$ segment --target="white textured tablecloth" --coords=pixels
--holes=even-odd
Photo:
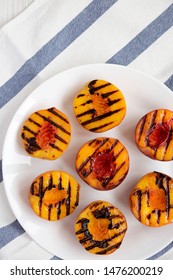
[[[143,1],[135,0],[83,0],[35,0],[24,12],[6,25],[0,31],[0,145],[0,259],[58,259],[58,256],[54,256],[35,243],[27,234],[16,219],[9,205],[4,189],[2,169],[2,149],[7,128],[15,112],[27,96],[39,85],[57,73],[75,66],[93,63],[109,63],[125,65],[141,70],[151,75],[167,85],[173,91],[173,0],[147,0]],[[173,259],[173,241],[150,259]]]

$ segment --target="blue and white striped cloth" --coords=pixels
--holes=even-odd
[[[50,77],[62,71],[75,66],[93,63],[109,63],[126,65],[143,71],[151,75],[167,85],[173,91],[173,0],[167,0],[83,0],[35,0],[23,13],[6,25],[0,31],[0,131],[0,202],[0,259],[58,259],[58,256],[54,256],[42,248],[31,239],[19,224],[11,210],[4,190],[2,170],[2,147],[7,128],[17,108],[30,93],[38,86]],[[173,242],[149,259],[173,259]]]

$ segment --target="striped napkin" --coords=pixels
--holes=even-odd
[[[31,239],[16,219],[9,205],[4,188],[2,170],[2,148],[7,128],[15,112],[27,96],[39,85],[54,75],[72,67],[92,63],[108,63],[125,65],[146,72],[159,80],[173,90],[173,0],[147,0],[143,1],[135,0],[83,0],[35,0],[24,12],[6,25],[0,31],[0,63],[1,67],[0,76],[0,128],[1,132],[0,141],[0,253],[0,259],[58,259],[59,257],[53,255],[42,248]],[[173,241],[164,248],[148,259],[173,259]]]

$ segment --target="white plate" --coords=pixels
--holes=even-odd
[[[134,131],[137,121],[146,113],[154,109],[162,108],[173,109],[173,94],[168,88],[156,80],[145,74],[130,68],[116,65],[104,64],[95,64],[77,67],[58,74],[41,85],[27,98],[19,108],[13,118],[9,127],[4,144],[3,155],[3,173],[6,192],[10,205],[16,217],[22,226],[30,236],[44,248],[53,254],[63,259],[145,259],[150,257],[155,254],[169,244],[173,239],[172,234],[173,224],[158,228],[151,228],[143,225],[138,222],[131,213],[129,206],[129,193],[141,176],[151,171],[161,171],[173,177],[173,162],[161,162],[150,159],[143,155],[136,147],[134,141]],[[102,135],[117,138],[125,145],[129,152],[130,158],[130,169],[126,178],[122,184],[113,190],[105,192],[94,190],[87,185],[80,179],[75,170],[75,157],[79,147],[88,140]],[[122,211],[126,217],[128,225],[128,229],[126,235],[120,248],[112,254],[107,256],[96,256],[86,251],[79,243],[74,234],[74,223],[77,216],[84,207],[93,201],[99,199],[107,200],[112,203]],[[93,79],[102,79],[107,80],[115,84],[123,92],[127,105],[127,113],[125,118],[120,125],[107,132],[99,133],[88,132],[80,126],[75,118],[72,107],[73,99],[84,84]],[[62,156],[57,160],[52,162],[29,157],[24,150],[21,144],[20,131],[24,120],[33,112],[40,109],[52,107],[53,105],[62,111],[69,117],[72,127],[72,139],[68,148]],[[73,175],[81,185],[80,203],[73,214],[57,222],[50,222],[37,217],[32,210],[28,202],[28,193],[31,183],[36,176],[50,169],[57,169],[66,171]]]

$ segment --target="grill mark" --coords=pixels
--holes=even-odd
[[[148,146],[150,144],[148,143],[149,141],[148,137],[152,127],[155,125],[155,121],[157,114],[158,111],[156,110],[153,115],[152,118],[150,125],[150,127],[148,129],[148,134],[146,136],[146,145]]]
[[[36,182],[34,181],[31,185],[30,189],[31,195],[35,195],[34,188],[34,186]]]
[[[121,231],[117,233],[116,233],[111,237],[102,241],[95,241],[93,240],[94,242],[95,243],[85,248],[86,250],[90,250],[96,247],[103,248],[104,245],[101,244],[105,244],[105,241],[108,247],[109,245],[109,243],[108,242],[112,240],[125,233],[126,231],[126,229],[125,229]],[[108,249],[107,247],[106,251]]]
[[[166,153],[172,139],[172,126],[171,129],[170,128],[168,138],[164,146],[165,149],[163,157],[163,160]]]
[[[56,134],[53,136],[61,142],[65,144],[68,144],[68,142],[64,139],[58,135]]]
[[[109,231],[110,230],[115,229],[120,229],[118,228],[126,222],[123,221],[119,222],[115,224],[116,223],[112,223],[112,220],[111,222],[108,226]]]
[[[156,178],[155,177],[155,182],[156,184],[159,188],[164,189],[163,184],[163,180],[165,176],[165,175],[162,174],[158,172],[155,172]]]
[[[149,201],[149,190],[148,188],[145,192],[146,197],[146,201],[148,208],[150,206]]]
[[[83,233],[84,234],[84,238],[81,240],[80,241],[81,244],[86,242],[87,241],[91,240],[92,242],[92,236],[88,230],[88,227],[89,219],[85,218],[80,219],[77,223],[81,223],[81,229],[76,232],[76,235]]]
[[[122,148],[115,156],[114,154],[114,159],[117,160],[117,159],[120,155],[125,149],[123,146]],[[120,143],[119,142],[118,139],[116,144]],[[116,146],[116,145],[115,144],[115,146]],[[113,148],[114,148],[114,147],[113,146]]]
[[[135,191],[134,194],[137,198],[138,212],[138,220],[141,221],[141,205],[142,191],[138,189],[138,190]]]
[[[86,111],[76,115],[77,118],[91,114],[93,114],[97,111],[94,109],[90,109]]]
[[[43,188],[43,177],[42,175],[39,179],[39,188],[38,192],[40,200],[39,198],[39,215],[41,216],[42,201],[44,195]]]
[[[52,205],[51,203],[49,206],[48,204],[48,220],[50,220],[51,216],[51,210],[53,206]]]
[[[163,184],[165,193],[166,199],[166,214],[167,218],[169,218],[170,208],[170,200],[169,185],[170,179],[167,175],[163,183],[164,183],[164,186]]]
[[[92,212],[92,213],[96,219],[105,219],[110,217],[110,211],[109,207],[107,207],[103,206],[101,209],[97,209],[93,211]]]
[[[103,119],[111,116],[114,114],[115,114],[124,109],[125,108],[121,108],[111,111],[108,112],[102,115],[94,117],[94,118],[88,120],[81,123],[83,126],[84,124],[84,126],[89,124]]]
[[[50,144],[48,145],[55,149],[61,152],[63,152],[63,150],[59,148],[59,147],[54,144]]]
[[[81,103],[80,106],[86,106],[86,105],[94,102],[90,99],[91,100],[87,100],[85,103]]]
[[[105,254],[109,251],[113,249],[118,249],[120,246],[122,242],[118,242],[118,243],[114,245],[109,247],[109,248],[106,249],[96,253],[97,255],[101,255]]]
[[[41,127],[41,124],[40,124],[31,118],[27,119],[30,121],[28,122],[31,122],[35,124],[36,126]]]
[[[35,136],[37,136],[37,133],[32,130],[26,126],[23,126],[23,130],[26,131],[27,131],[34,135]]]
[[[112,84],[110,83],[106,83],[100,86],[94,87],[94,86],[97,81],[98,80],[95,80],[91,81],[88,85],[88,86],[90,94],[93,94],[97,91],[104,88],[109,86],[110,85]]]
[[[157,223],[160,224],[161,210],[156,209],[155,212],[155,213],[157,216]]]
[[[64,188],[62,186],[62,177],[60,175],[58,183],[58,190],[63,190]]]
[[[81,94],[77,95],[77,99],[78,98],[85,96],[85,94]]]
[[[151,215],[151,214],[155,214],[156,216],[157,224],[160,224],[160,220],[161,212],[163,212],[163,211],[156,209],[154,209],[147,217],[150,223]]]
[[[107,106],[111,106],[119,102],[120,100],[121,102],[121,98],[113,100],[108,100],[107,104],[109,105]]]
[[[93,131],[93,132],[98,130],[99,129],[103,128],[112,124],[113,122],[114,121],[107,123],[103,125],[95,127],[89,130],[92,131]]]
[[[68,196],[66,200],[66,215],[69,215],[70,213],[70,209],[71,195],[71,184],[69,180],[68,184],[68,188],[67,192]]]
[[[50,190],[54,187],[53,184],[53,178],[51,173],[50,175],[48,184],[47,189]]]
[[[165,209],[167,217],[169,217],[170,203],[169,188],[169,183],[171,179],[170,180],[169,176],[164,175],[160,173],[156,172],[156,178],[155,182],[158,187],[164,190],[166,198],[166,211]]]
[[[69,124],[69,121],[58,113],[59,112],[56,112],[54,107],[50,108],[47,110],[52,113],[52,114],[56,116],[68,124]]]
[[[78,185],[76,193],[76,197],[75,206],[77,207],[79,203],[79,193],[80,185]]]
[[[100,202],[93,203],[93,205],[91,205],[90,210],[93,208],[97,207],[101,204],[102,204],[101,200]]]
[[[99,145],[91,155],[79,166],[78,171],[81,172],[84,167],[90,160],[97,152],[105,143],[109,141],[109,138],[104,138],[106,139],[103,139]],[[92,143],[94,142],[93,140]],[[95,141],[97,141],[96,139]]]
[[[44,116],[38,112],[34,113],[39,116],[44,119],[44,120],[48,122],[62,131],[68,135],[70,135],[70,132],[66,130],[66,129],[59,125],[55,122]]]
[[[59,220],[61,212],[61,201],[59,201],[56,206],[57,208],[57,219]]]
[[[146,120],[146,116],[144,116],[141,121],[141,123],[139,129],[139,133],[138,140],[136,141],[140,142],[142,134],[143,134],[143,131]]]
[[[88,144],[90,147],[95,141],[97,144],[97,140],[95,139],[91,140],[90,141]]]
[[[41,150],[41,147],[37,144],[36,139],[35,137],[27,138],[23,132],[21,135],[21,137],[28,143],[25,145],[26,151],[30,154],[31,154],[36,151],[39,150]]]
[[[106,98],[119,91],[120,90],[115,90],[110,92],[104,93],[101,94],[102,98]]]

